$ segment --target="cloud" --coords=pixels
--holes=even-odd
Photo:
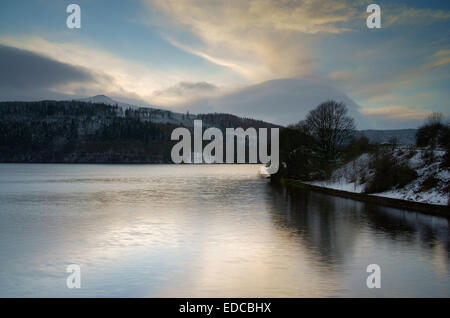
[[[213,84],[205,82],[189,83],[191,82],[180,82],[180,83],[162,90],[155,91],[154,94],[156,96],[172,96],[176,97],[183,96],[190,96],[194,95],[196,96],[200,95],[209,94],[218,90],[218,87]]]
[[[234,61],[229,58],[222,58],[214,57],[198,49],[193,48],[182,44],[173,39],[167,39],[172,45],[194,55],[198,56],[214,64],[228,68],[229,68],[236,72],[241,74],[248,78],[251,78],[255,76],[255,74],[262,74],[265,72],[263,66],[254,64],[252,67],[248,68],[248,64],[245,66],[240,64],[239,61]]]
[[[450,64],[450,50],[438,50],[432,57],[433,61],[431,63],[424,66],[424,69],[431,69]]]
[[[216,85],[206,82],[179,82],[178,84],[168,87],[164,89],[155,91],[152,96],[154,96],[153,101],[162,104],[168,104],[175,105],[181,103],[185,104],[188,102],[192,102],[200,98],[209,97],[216,95],[222,91]]]
[[[384,57],[389,64],[389,68],[380,61],[376,60],[372,63],[362,63],[355,57],[355,62],[358,66],[352,69],[336,71],[329,73],[326,77],[335,85],[340,88],[353,97],[359,100],[363,100],[368,104],[378,103],[389,100],[390,105],[395,104],[407,104],[410,106],[419,106],[419,102],[423,105],[430,105],[423,98],[412,100],[408,96],[417,96],[425,91],[433,90],[433,87],[438,86],[449,78],[448,67],[450,64],[450,50],[442,49],[438,50],[431,48],[408,50],[407,54],[398,54],[398,57],[386,56],[385,47],[382,47],[376,50],[371,50],[374,56]],[[391,50],[395,52],[397,48],[391,46]],[[416,58],[417,54],[421,54],[421,58]],[[408,59],[408,63],[403,62]],[[437,97],[436,93],[432,96]]]
[[[382,13],[383,11],[383,27],[389,27],[398,25],[409,26],[417,26],[421,27],[435,23],[441,21],[448,21],[450,18],[450,11],[446,10],[437,10],[421,8],[420,9],[397,4],[395,5],[390,4],[385,7],[383,6]]]
[[[0,45],[0,69],[2,70],[0,74],[0,86],[3,87],[26,89],[32,89],[38,87],[52,87],[62,83],[94,81],[94,77],[87,70],[58,62],[43,56],[27,51],[11,47]]]
[[[356,9],[350,6],[344,1],[336,1],[330,2],[321,0],[313,1],[273,1],[269,0],[243,1],[148,0],[151,9],[160,11],[168,17],[172,24],[180,29],[187,29],[202,42],[197,45],[188,44],[170,34],[166,35],[169,41],[176,46],[186,51],[201,57],[211,62],[231,69],[252,81],[259,81],[276,78],[306,76],[312,74],[315,60],[312,50],[313,34],[316,38],[323,34],[335,34],[350,31],[347,27],[340,25],[347,23],[356,13]]]
[[[314,0],[301,1],[289,0],[278,1],[274,0],[250,0],[236,1],[222,0],[212,1],[190,0],[143,0],[149,7],[152,15],[156,9],[167,17],[166,22],[179,30],[187,30],[201,41],[195,45],[188,44],[169,31],[170,27],[166,27],[164,31],[170,43],[188,52],[201,57],[212,63],[231,69],[253,82],[277,78],[311,76],[316,70],[317,60],[314,53],[315,44],[325,36],[360,31],[367,15],[365,8],[371,1],[353,0],[340,0],[336,1]],[[384,28],[414,24],[421,26],[450,19],[450,11],[425,9],[420,9],[398,4],[387,4],[382,6]]]
[[[152,99],[154,90],[159,90],[179,82],[195,76],[195,75],[182,72],[166,72],[161,70],[153,69],[139,63],[126,60],[98,48],[94,48],[75,43],[52,42],[39,37],[26,37],[4,38],[0,39],[0,43],[23,50],[27,50],[35,54],[45,56],[49,59],[81,69],[88,70],[96,80],[89,85],[79,85],[73,81],[69,82],[62,82],[57,89],[58,93],[69,95],[77,95],[90,96],[100,94],[106,94],[115,97],[124,97],[129,98],[142,99],[150,103],[154,101]]]
[[[304,119],[309,112],[322,102],[330,99],[345,103],[348,108],[348,114],[355,119],[358,129],[389,129],[412,128],[419,126],[432,111],[403,106],[390,106],[379,108],[363,108],[343,92],[330,85],[329,80],[314,78],[293,79],[272,80],[242,88],[234,91],[222,93],[218,96],[200,99],[185,106],[182,110],[188,110],[192,113],[200,113],[221,112],[230,113],[245,117],[251,117],[282,125],[292,124]]]
[[[405,106],[393,105],[395,106],[389,106],[377,108],[370,108],[362,109],[361,112],[366,115],[373,116],[381,118],[398,119],[403,120],[422,120],[431,114],[431,112],[423,109],[414,108],[410,108]]]
[[[365,119],[360,112],[360,107],[350,98],[338,90],[330,86],[324,81],[317,79],[278,79],[268,81],[229,92],[223,93],[219,96],[201,99],[186,106],[185,109],[193,113],[200,113],[221,112],[230,113],[241,116],[265,120],[274,123],[284,125],[292,124],[304,119],[308,112],[321,103],[329,99],[333,99],[339,102],[343,102],[348,106],[350,115],[354,117],[360,127],[368,127],[369,123]]]
[[[327,76],[328,78],[329,79],[333,81],[352,81],[356,79],[358,75],[359,74],[355,71],[347,70],[342,70],[340,71],[336,71],[332,72]]]
[[[98,81],[102,79],[85,68],[59,62],[45,56],[40,55],[33,52],[3,45],[0,44],[0,95],[3,100],[13,99],[46,98],[50,98],[59,94],[53,93],[60,88],[66,86],[95,85]],[[59,95],[64,96],[64,94]]]

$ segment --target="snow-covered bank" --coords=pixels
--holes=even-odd
[[[397,149],[393,152],[393,156],[400,162],[404,163],[417,172],[417,178],[403,187],[394,187],[386,191],[378,193],[369,193],[373,195],[418,202],[442,205],[448,205],[450,198],[449,190],[450,188],[450,171],[448,167],[441,167],[445,151],[434,151],[431,161],[429,156],[430,152],[418,149]],[[310,182],[304,182],[309,184],[334,189],[357,193],[361,193],[366,192],[367,186],[374,176],[374,170],[371,166],[372,155],[368,154],[363,154],[356,159],[339,168],[334,171],[330,180]]]

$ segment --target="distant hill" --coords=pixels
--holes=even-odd
[[[214,126],[221,129],[239,127],[272,128],[273,124],[227,114],[204,114],[196,115],[184,114],[153,108],[139,107],[117,102],[105,96],[100,95],[87,100],[75,101],[0,102],[0,162],[75,162],[98,163],[171,163],[171,150],[174,143],[170,140],[173,129],[182,126],[193,129],[194,119],[201,119],[204,127]]]
[[[133,105],[116,101],[109,97],[105,95],[97,95],[95,96],[78,99],[76,101],[92,103],[97,104],[104,104],[114,106],[118,106],[124,109],[124,110],[128,108],[132,109],[136,109],[140,107]]]
[[[128,110],[132,111],[133,115],[143,121],[149,121],[155,123],[161,123],[179,125],[186,127],[194,127],[194,120],[201,119],[205,127],[215,127],[219,128],[238,127],[246,128],[251,127],[259,128],[260,127],[281,127],[281,126],[258,120],[236,116],[231,114],[221,113],[196,114],[182,113],[170,111],[155,107],[143,107],[120,102],[113,99],[105,95],[99,95],[91,97],[77,100],[78,101],[96,104],[103,104],[112,106],[116,106],[124,112]]]
[[[417,129],[399,129],[397,130],[361,130],[356,133],[356,137],[365,136],[368,138],[371,143],[379,143],[381,144],[386,143],[390,143],[391,139],[395,138],[398,144],[405,145],[414,145],[416,142],[416,137]]]

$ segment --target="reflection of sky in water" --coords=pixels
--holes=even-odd
[[[449,251],[449,226],[447,220],[313,193],[293,193],[270,185],[267,180],[257,178],[258,166],[235,166],[95,165],[0,165],[0,296],[236,296],[414,296],[450,296]],[[82,287],[79,291],[66,289],[66,266],[72,263],[80,264],[82,269]],[[366,265],[378,263],[382,270],[382,289],[374,291],[366,288]]]

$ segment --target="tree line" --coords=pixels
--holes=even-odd
[[[170,148],[167,144],[170,139],[170,133],[174,129],[173,125],[140,120],[133,111],[124,110],[116,106],[75,101],[43,101],[39,102],[10,102],[0,103],[0,162],[148,162],[153,163],[170,162]]]

